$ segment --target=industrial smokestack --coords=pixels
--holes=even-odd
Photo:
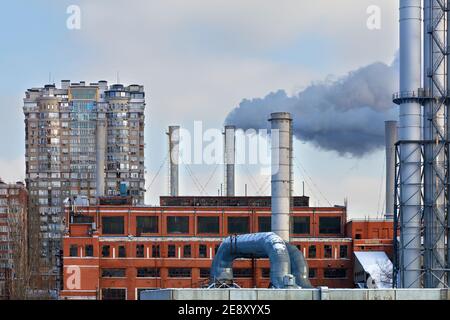
[[[229,125],[225,126],[224,139],[224,156],[225,172],[226,196],[231,197],[235,196],[235,126]]]
[[[385,132],[386,154],[386,201],[385,220],[392,220],[394,215],[394,207],[395,185],[395,144],[398,140],[397,129],[397,121],[385,121]]]
[[[271,137],[272,141],[271,152],[271,168],[272,172],[271,187],[271,206],[272,212],[271,227],[272,231],[281,237],[284,241],[289,241],[291,201],[291,196],[292,174],[291,170],[292,164],[292,118],[290,113],[284,112],[272,113],[269,120],[271,123]]]
[[[421,138],[421,104],[417,94],[421,84],[421,13],[422,9],[421,0],[400,0],[400,91],[395,100],[400,106],[399,127],[398,132],[400,144],[400,234],[399,263],[400,286],[404,288],[418,288],[421,284],[421,165],[421,146],[418,142]]]
[[[100,197],[104,196],[105,190],[105,169],[106,147],[106,137],[107,129],[106,131],[107,124],[105,116],[105,113],[98,113],[98,116],[96,124],[96,197]]]
[[[170,196],[176,197],[179,194],[178,189],[179,177],[178,179],[179,173],[179,169],[178,165],[179,161],[179,143],[180,137],[179,133],[180,129],[180,126],[169,126],[168,137],[169,135],[169,154],[170,158],[169,163],[170,168],[169,169],[169,190]]]

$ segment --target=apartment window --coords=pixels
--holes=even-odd
[[[145,257],[144,256],[144,246],[143,244],[140,244],[136,245],[136,257],[141,258]]]
[[[102,257],[109,257],[110,255],[110,246],[108,245],[103,245],[102,248]]]
[[[313,268],[310,268],[309,271],[309,278],[312,279],[317,277],[317,269]]]
[[[271,217],[258,217],[258,232],[270,232],[271,230]]]
[[[152,248],[152,256],[153,258],[157,258],[160,257],[160,246],[158,245],[153,245]]]
[[[85,248],[85,256],[88,257],[93,257],[94,255],[93,245],[86,245]]]
[[[189,233],[189,217],[181,216],[168,216],[167,219],[167,233],[174,234],[185,234]]]
[[[348,258],[348,246],[346,245],[341,245],[340,248],[340,258],[343,259]]]
[[[169,268],[168,271],[168,276],[172,278],[190,278],[191,276],[191,269],[189,268]]]
[[[198,217],[197,220],[197,232],[200,234],[218,234],[219,232],[219,217]]]
[[[200,244],[199,247],[199,257],[202,258],[206,258],[207,256],[207,246],[203,244]]]
[[[166,255],[170,258],[172,257],[176,257],[176,246],[174,245],[168,245],[168,255]]]
[[[324,248],[324,257],[327,258],[332,258],[332,246],[330,245],[325,245]]]
[[[253,274],[251,268],[233,268],[233,277],[238,278],[251,278]]]
[[[183,257],[188,258],[192,257],[191,256],[191,245],[184,245],[183,250]]]
[[[210,274],[210,269],[208,268],[200,268],[200,278],[209,278]]]
[[[126,289],[117,289],[106,288],[102,289],[102,300],[126,300]]]
[[[116,277],[121,277],[121,278],[125,277],[125,269],[123,268],[104,268],[106,269],[102,269],[102,276],[103,278]]]
[[[341,229],[341,218],[339,217],[320,217],[319,220],[319,233],[322,234],[339,234]]]
[[[346,269],[340,268],[328,268],[324,269],[324,278],[330,279],[341,278],[346,278]]]
[[[309,234],[310,232],[310,218],[308,217],[293,217],[293,233],[296,234]]]
[[[310,245],[308,248],[308,258],[316,258],[317,253],[316,246],[317,245]]]
[[[156,277],[160,277],[160,269],[158,268],[152,268],[146,267],[148,268],[137,268],[137,277],[141,278],[142,277],[151,277],[155,278]]]
[[[270,278],[270,268],[262,268],[262,278]]]
[[[102,217],[102,232],[107,235],[110,234],[124,234],[124,217]]]
[[[139,237],[142,233],[158,233],[158,216],[140,216],[136,217],[136,233]]]
[[[119,246],[118,249],[118,255],[121,259],[122,258],[126,257],[126,250],[125,246]]]
[[[70,245],[70,249],[69,252],[70,257],[77,257],[78,255],[78,246],[76,245]]]
[[[228,217],[227,222],[228,220],[228,234],[245,234],[250,232],[249,223],[249,217]]]

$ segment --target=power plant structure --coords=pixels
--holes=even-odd
[[[395,255],[394,260],[394,285],[403,288],[448,288],[450,283],[450,248],[448,241],[450,222],[448,218],[449,206],[450,159],[449,148],[450,121],[449,102],[449,37],[448,33],[449,5],[447,1],[431,0],[400,0],[400,81],[399,92],[394,94],[393,100],[399,107],[398,141],[396,145],[396,160],[394,234]]]
[[[169,144],[169,194],[174,197],[178,196],[179,190],[179,154],[180,132],[180,126],[169,126],[168,134]]]
[[[224,129],[224,155],[225,177],[225,186],[226,196],[231,197],[235,195],[235,142],[236,138],[235,135],[236,127],[231,125],[227,125]]]

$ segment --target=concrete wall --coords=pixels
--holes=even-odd
[[[328,289],[326,286],[314,289],[166,289],[145,291],[141,293],[141,300],[450,300],[450,290],[446,289]]]

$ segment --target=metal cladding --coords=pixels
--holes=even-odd
[[[269,258],[270,262],[270,277],[272,286],[275,288],[298,287],[297,286],[286,283],[286,279],[290,278],[291,264],[287,244],[279,236],[272,232],[258,233],[233,236],[227,238],[223,240],[212,262],[210,279],[211,283],[233,281],[233,271],[232,267],[234,259],[243,258]]]
[[[99,113],[96,125],[96,198],[105,196],[105,171],[106,151],[107,123],[105,118],[101,118]]]
[[[398,140],[397,127],[397,121],[385,121],[385,133],[386,155],[386,202],[385,219],[392,220],[394,215],[394,205],[395,183],[395,144]]]
[[[224,138],[224,156],[225,172],[226,196],[229,197],[235,196],[235,133],[236,127],[229,125],[225,127]]]
[[[401,227],[400,238],[400,286],[407,288],[420,287],[421,283],[421,147],[420,143],[421,135],[421,105],[418,96],[418,89],[421,85],[421,0],[400,0],[400,97],[401,95],[398,136],[401,142],[399,148],[400,161],[401,165],[399,174],[400,178],[400,223]]]
[[[284,112],[272,113],[269,120],[271,123],[271,137],[272,141],[271,150],[271,169],[272,173],[271,180],[271,209],[272,213],[271,226],[271,230],[278,235],[285,241],[289,241],[291,200],[292,186],[292,118],[290,113]]]
[[[309,270],[308,265],[305,258],[302,253],[298,248],[299,247],[286,243],[290,258],[291,268],[291,272],[295,278],[296,284],[302,288],[313,288],[309,279]]]
[[[169,159],[170,157],[169,164],[170,168],[169,169],[169,174],[170,196],[174,196],[174,197],[178,196],[179,192],[178,183],[179,185],[179,156],[180,126],[169,126],[168,137],[169,135]]]

